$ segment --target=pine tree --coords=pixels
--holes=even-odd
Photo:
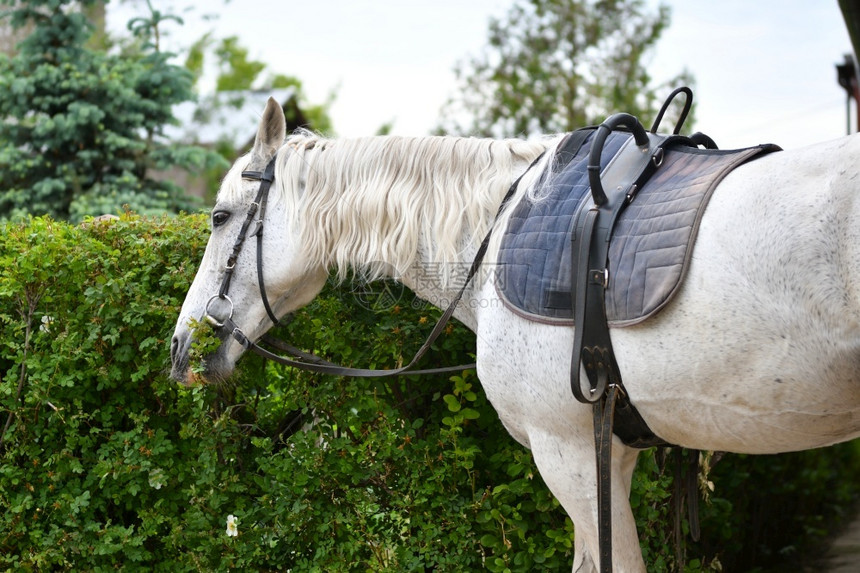
[[[77,220],[89,215],[120,212],[126,205],[139,213],[148,214],[196,209],[199,204],[172,182],[154,178],[157,172],[173,168],[198,170],[224,161],[215,154],[198,147],[170,145],[162,136],[164,126],[173,121],[172,105],[193,98],[191,73],[168,62],[171,55],[158,50],[159,25],[172,18],[152,9],[150,18],[131,22],[129,27],[140,40],[137,53],[111,54],[87,46],[94,31],[83,10],[101,0],[30,0],[24,4],[15,0],[0,0],[14,29],[32,22],[33,30],[18,47],[15,56],[0,56],[0,218],[17,218],[28,213]]]

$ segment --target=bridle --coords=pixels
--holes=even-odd
[[[234,305],[228,293],[236,262],[248,236],[256,236],[257,249],[256,258],[258,285],[262,301],[269,318],[277,326],[279,322],[270,305],[264,283],[262,250],[264,221],[269,191],[274,179],[276,154],[262,171],[245,170],[241,174],[243,179],[260,181],[259,190],[247,213],[224,269],[224,276],[218,294],[214,295],[207,301],[204,311],[204,319],[217,331],[225,331],[246,349],[264,358],[284,365],[324,374],[359,377],[386,377],[404,374],[434,374],[454,372],[476,368],[475,363],[419,370],[412,370],[444,330],[482,262],[487,250],[492,232],[492,227],[480,245],[463,284],[426,339],[409,363],[402,367],[393,369],[368,369],[344,367],[298,349],[292,345],[265,334],[260,340],[291,356],[283,356],[273,353],[247,337],[233,320]],[[542,152],[514,182],[503,199],[499,209],[500,214],[514,194],[522,177],[544,156]],[[217,301],[225,301],[229,306],[226,318],[220,318],[214,314],[213,304]]]
[[[211,297],[207,302],[204,312],[205,319],[216,329],[224,327],[227,320],[232,322],[234,304],[227,294],[229,289],[237,260],[246,239],[249,235],[257,237],[257,259],[258,285],[261,297],[266,311],[273,324],[277,325],[279,321],[272,310],[267,297],[263,276],[262,252],[263,238],[263,223],[267,205],[269,189],[274,180],[275,166],[277,155],[266,166],[264,171],[243,171],[240,176],[244,179],[260,180],[260,186],[255,199],[250,205],[244,222],[241,227],[231,253],[224,268],[224,276],[218,294]],[[229,305],[229,314],[225,321],[218,321],[210,311],[210,306],[217,300],[225,300]],[[251,223],[256,223],[254,230],[249,233]]]

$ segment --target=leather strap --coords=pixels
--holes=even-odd
[[[693,95],[692,90],[688,87],[684,86],[673,90],[664,102],[655,119],[649,132],[656,134],[665,113],[676,96],[682,93],[685,94],[685,101],[680,115],[673,130],[673,134],[679,134],[682,127],[691,109],[693,100]]]
[[[242,171],[242,178],[261,180],[261,184],[255,199],[251,204],[235,241],[230,255],[225,266],[225,274],[219,289],[218,297],[223,299],[227,295],[235,266],[252,222],[259,211],[258,226],[254,233],[261,237],[262,229],[262,217],[264,213],[269,189],[274,179],[275,156],[266,166],[265,172],[253,171]],[[260,288],[265,299],[265,290],[260,278]],[[261,238],[258,238],[258,253],[261,246]],[[261,269],[261,262],[258,258],[258,265]]]
[[[574,302],[575,334],[570,374],[571,388],[575,396],[580,402],[593,404],[602,398],[609,384],[621,384],[620,370],[614,356],[605,309],[605,291],[610,279],[607,258],[612,228],[620,212],[635,192],[636,184],[651,163],[649,153],[643,153],[640,141],[650,142],[641,125],[636,122],[641,134],[634,142],[632,137],[611,162],[622,166],[610,171],[611,164],[607,169],[605,192],[602,184],[597,190],[592,176],[593,207],[580,213],[572,235],[571,285],[575,285]],[[601,167],[600,153],[608,131],[617,126],[612,124],[612,118],[629,123],[629,117],[625,114],[611,118],[599,128],[592,143],[589,176]],[[588,397],[582,388],[580,378],[580,363],[584,367],[590,386]]]
[[[570,372],[571,391],[580,402],[592,404],[599,400],[609,385],[618,384],[621,391],[618,398],[619,417],[614,432],[629,446],[641,448],[668,444],[652,433],[631,403],[623,387],[620,371],[613,351],[605,307],[605,293],[611,278],[610,263],[607,259],[612,232],[620,213],[634,199],[637,192],[658,168],[665,147],[676,145],[694,145],[688,138],[680,136],[661,136],[646,134],[651,146],[643,151],[638,139],[633,138],[623,147],[605,170],[600,192],[594,199],[602,202],[575,215],[574,230],[571,234],[571,284],[575,286],[573,294],[575,333]],[[596,137],[592,143],[592,165],[600,166],[600,153],[605,137]],[[583,389],[580,377],[580,363],[584,368],[591,388]],[[629,116],[622,113],[618,120],[628,122]],[[611,127],[606,124],[601,124],[604,130]]]
[[[576,157],[584,144],[594,131],[595,127],[586,127],[569,133],[558,146],[553,159],[551,173],[559,173]],[[538,185],[550,174],[550,170],[545,170]]]
[[[430,346],[444,329],[445,323],[440,321],[437,325],[441,324],[443,328],[435,329],[422,346],[407,365],[396,369],[366,369],[341,366],[323,359],[313,354],[300,351],[299,356],[304,360],[299,360],[273,353],[247,338],[232,319],[225,319],[224,326],[230,330],[232,337],[246,349],[266,359],[288,366],[322,374],[338,376],[367,377],[388,377],[406,374],[432,374],[458,372],[476,367],[475,363],[422,370],[410,370],[428,350]],[[278,345],[284,352],[290,352],[289,345]],[[271,343],[273,338],[263,338],[267,343]]]
[[[275,157],[269,163],[263,173],[258,175],[259,172],[251,171],[246,171],[241,174],[246,178],[259,179],[261,182],[261,191],[258,195],[259,199],[259,214],[257,218],[258,226],[252,234],[256,235],[257,241],[257,247],[256,258],[257,266],[258,286],[262,301],[267,314],[275,326],[280,323],[272,309],[268,300],[264,281],[262,251],[263,253],[263,231],[268,198],[268,190],[274,180],[274,175]]]
[[[627,199],[616,191],[629,188],[621,185],[611,186],[609,195],[605,193],[602,186],[596,188],[592,176],[592,182],[593,207],[581,214],[572,235],[572,283],[575,287],[574,302],[575,333],[570,374],[571,388],[574,395],[580,402],[592,404],[596,461],[599,553],[599,569],[601,573],[612,573],[611,477],[612,459],[611,454],[616,401],[621,391],[620,371],[615,360],[605,314],[605,289],[608,283],[607,256],[612,223]],[[603,124],[596,134],[592,145],[589,176],[596,172],[598,181],[600,164],[600,152],[611,127]],[[585,370],[590,386],[587,393],[581,388],[580,369]],[[619,152],[619,156],[625,153],[641,154],[638,146],[632,148],[629,144]]]
[[[623,404],[623,411],[628,414],[632,411],[635,416],[626,420],[638,425],[639,439],[660,444],[664,442],[653,434],[632,406],[624,390],[619,368],[613,351],[605,309],[605,293],[610,277],[608,251],[613,229],[620,213],[633,199],[637,191],[661,164],[665,146],[687,140],[679,136],[664,137],[646,133],[637,119],[626,114],[616,114],[598,127],[592,144],[588,169],[593,203],[592,207],[577,214],[572,240],[571,284],[576,288],[573,294],[575,331],[570,374],[571,390],[578,401],[593,405],[595,450],[596,454],[599,552],[599,569],[601,573],[612,573],[611,484],[611,451],[617,403]],[[634,131],[633,135],[612,161],[601,182],[601,154],[603,145],[610,132],[621,125]],[[581,387],[580,370],[585,371],[589,384],[587,392]]]
[[[700,527],[698,510],[699,502],[698,482],[699,464],[699,450],[678,448],[671,451],[674,458],[673,486],[674,539],[676,559],[680,571],[684,568],[685,557],[681,542],[683,535],[681,525],[681,520],[685,502],[687,506],[688,521],[690,537],[695,541],[700,541]]]
[[[590,246],[595,224],[599,215],[599,209],[595,206],[588,210],[584,215],[578,231],[582,236],[577,244],[576,237],[577,233],[572,234],[572,241],[576,248],[571,251],[575,253],[576,261],[571,265],[572,281],[576,288],[575,307],[575,331],[570,376],[571,389],[576,399],[583,403],[596,404],[602,399],[608,386],[608,377],[603,375],[607,371],[603,368],[598,371],[593,369],[594,363],[590,363],[591,369],[586,371],[592,385],[587,395],[583,390],[580,381],[580,366],[583,362],[583,352],[593,353],[594,347],[586,347],[586,335],[585,320],[589,297],[589,271],[588,266]],[[596,301],[592,295],[592,305]]]
[[[597,472],[599,563],[600,573],[612,573],[612,530],[611,507],[611,483],[613,426],[615,411],[615,403],[620,391],[619,385],[610,385],[605,394],[600,400],[594,403],[593,410]]]

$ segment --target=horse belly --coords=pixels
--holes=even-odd
[[[860,436],[860,406],[853,373],[833,362],[816,372],[806,363],[779,353],[769,356],[750,356],[762,352],[765,345],[738,346],[713,344],[693,337],[670,337],[651,334],[642,340],[626,333],[613,337],[625,384],[633,402],[653,431],[668,442],[692,448],[747,453],[775,453],[823,447]],[[649,349],[650,344],[660,348],[671,348],[676,357],[669,358]]]
[[[827,377],[817,373],[814,364],[800,359],[790,344],[774,344],[771,350],[738,332],[720,331],[716,323],[699,330],[682,328],[678,317],[668,314],[644,326],[613,330],[613,342],[627,392],[652,431],[668,442],[691,448],[749,453],[774,453],[821,447],[860,436],[860,407],[854,375],[858,368],[830,363]],[[529,448],[529,435],[539,431],[581,441],[584,448],[591,438],[591,408],[576,401],[569,388],[570,349],[573,343],[573,329],[530,323],[512,314],[501,312],[496,319],[481,321],[499,325],[478,331],[478,371],[483,387],[506,428],[521,443]],[[703,327],[701,319],[693,323]]]

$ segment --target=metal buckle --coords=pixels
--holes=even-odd
[[[247,350],[251,347],[251,341],[241,330],[238,326],[232,330],[231,336],[242,346]]]
[[[204,311],[204,319],[215,328],[220,328],[224,326],[224,321],[232,319],[234,307],[232,300],[226,295],[220,295],[216,294],[207,301]],[[229,315],[223,320],[218,320],[210,311],[210,307],[215,299],[222,300],[226,300],[229,305]]]
[[[605,288],[608,287],[609,279],[609,271],[607,267],[603,269],[593,269],[589,271],[590,280],[594,284],[600,285]]]
[[[609,388],[612,389],[616,389],[618,393],[618,397],[621,398],[625,398],[627,395],[625,389],[620,383],[613,382],[609,384]]]
[[[630,189],[626,195],[626,200],[628,204],[632,202],[635,198],[638,191],[639,190],[636,184],[633,184]]]

